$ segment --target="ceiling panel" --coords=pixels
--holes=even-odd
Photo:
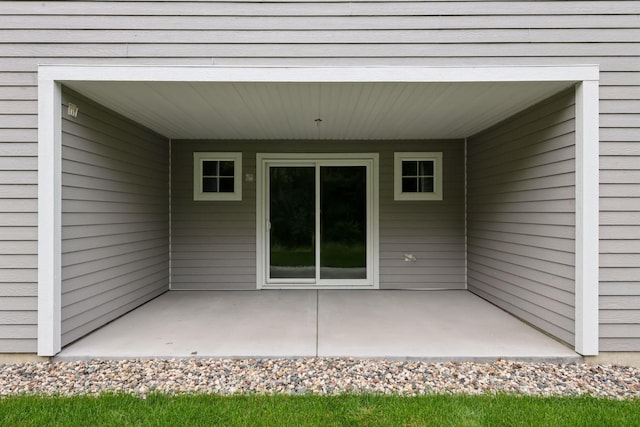
[[[352,139],[408,139],[463,138],[474,134],[570,86],[568,82],[451,83],[245,83],[133,82],[72,82],[67,85],[101,104],[169,138],[176,139],[325,139],[333,140]]]

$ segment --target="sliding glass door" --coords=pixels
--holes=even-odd
[[[302,160],[298,161],[275,161],[266,163],[265,177],[267,181],[264,211],[266,215],[265,234],[266,285],[297,285],[305,287],[340,286],[370,286],[372,282],[370,264],[372,259],[370,245],[372,240],[371,207],[371,163],[366,161],[324,160]]]

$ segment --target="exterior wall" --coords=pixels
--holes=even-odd
[[[468,185],[468,286],[469,290],[570,344],[574,344],[575,278],[575,118],[574,92],[571,91],[545,101],[468,140],[467,145]]]
[[[0,26],[0,352],[32,352],[36,350],[37,248],[36,240],[37,72],[38,63],[71,64],[284,65],[432,66],[600,64],[601,70],[601,254],[600,287],[601,351],[640,350],[640,162],[640,42],[640,9],[636,1],[609,1],[533,2],[529,1],[359,2],[337,0],[333,2],[197,2],[126,1],[118,2],[2,2]]]
[[[321,142],[301,141],[172,141],[172,289],[256,289],[256,181],[243,183],[243,200],[239,202],[213,202],[193,201],[193,151],[243,151],[243,174],[256,172],[256,152],[379,152],[380,159],[380,287],[385,289],[428,288],[465,289],[464,182],[464,143],[458,140],[454,141],[377,142],[373,141],[325,141]],[[400,202],[393,201],[393,151],[442,151],[444,168],[444,201]],[[405,263],[404,253],[413,253],[418,260],[414,263]]]
[[[63,94],[64,113],[69,101],[80,107],[77,119],[63,113],[62,129],[62,345],[67,344],[167,290],[169,285],[169,145],[167,140],[66,89]]]

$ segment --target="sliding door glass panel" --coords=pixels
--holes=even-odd
[[[316,275],[315,232],[315,192],[315,167],[270,167],[269,174],[269,182],[270,192],[269,196],[270,246],[270,278],[314,279]]]
[[[366,166],[321,166],[320,172],[320,279],[367,279],[366,263],[367,255],[367,199]]]

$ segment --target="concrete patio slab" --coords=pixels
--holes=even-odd
[[[580,357],[569,348],[533,328],[479,297],[467,291],[326,291],[319,294],[318,337],[318,355],[323,356],[336,356],[406,358],[427,358],[434,361],[445,360],[460,360],[487,361],[499,358],[525,360],[574,361]]]
[[[317,292],[301,290],[292,292],[268,291],[234,291],[230,292],[202,291],[171,291],[164,294],[63,349],[57,357],[61,359],[96,358],[211,357],[261,356],[268,357],[301,356],[314,356],[316,352],[316,322]]]
[[[579,356],[570,349],[467,291],[450,291],[271,290],[261,291],[170,291],[63,349],[57,359],[181,357],[266,357],[345,356],[369,358],[490,361],[498,358],[566,362],[579,360]]]

